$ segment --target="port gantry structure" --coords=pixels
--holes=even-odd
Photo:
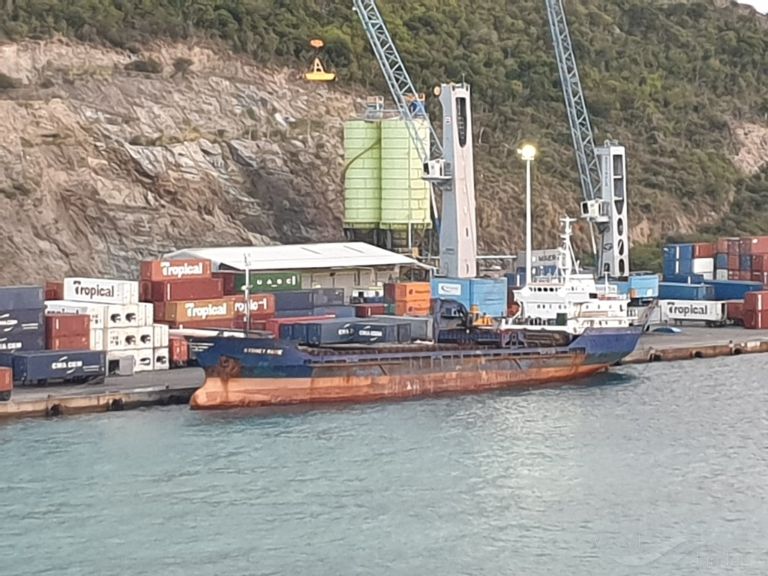
[[[440,99],[443,110],[442,144],[425,110],[422,96],[417,92],[379,10],[375,0],[353,0],[353,9],[358,14],[369,42],[383,73],[400,116],[404,121],[423,166],[423,177],[430,183],[431,207],[434,224],[439,236],[440,270],[442,275],[459,278],[474,278],[477,273],[477,241],[470,91],[468,84],[444,83],[434,91]],[[431,145],[423,140],[415,120],[422,119],[428,124]],[[438,217],[435,188],[441,190],[441,212]]]
[[[589,221],[592,238],[593,253],[597,256],[598,275],[617,278],[626,277],[629,273],[629,235],[626,178],[625,147],[606,141],[603,147],[595,147],[593,131],[585,100],[562,0],[545,0],[550,28],[568,117],[584,200],[581,205],[581,215]],[[595,246],[594,227],[599,235],[599,246]]]

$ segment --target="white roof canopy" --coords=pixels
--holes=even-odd
[[[330,269],[408,265],[426,268],[430,267],[409,257],[399,254],[362,242],[341,242],[333,243],[207,248],[193,248],[180,250],[163,255],[167,258],[181,259],[186,258],[211,260],[215,270],[246,270],[244,269],[270,271],[304,269]]]

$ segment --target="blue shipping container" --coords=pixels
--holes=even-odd
[[[668,283],[696,284],[702,284],[705,279],[703,275],[699,274],[675,274],[673,275],[665,275],[664,281]]]
[[[43,383],[51,381],[84,381],[101,380],[105,376],[106,368],[106,353],[102,351],[48,351],[26,352],[21,351],[11,354],[0,354],[0,365],[13,368],[14,384],[28,384]]]
[[[763,288],[761,282],[741,281],[717,280],[708,280],[704,283],[711,287],[714,293],[714,299],[719,301],[728,300],[742,300],[747,292],[756,291],[761,291]]]
[[[676,260],[680,261],[685,260],[692,260],[694,256],[694,248],[693,244],[672,244],[668,245],[665,245],[663,249],[663,260]]]
[[[9,287],[0,287],[0,310],[35,309],[44,307],[44,292],[42,287],[36,286],[13,286]]]
[[[431,284],[432,297],[437,299],[448,300],[454,300],[462,304],[469,309],[471,300],[471,280],[467,279],[433,278]]]
[[[23,333],[36,332],[44,330],[44,311],[41,307],[36,309],[20,309],[0,312],[0,336],[8,336]]]
[[[728,270],[728,253],[717,253],[715,259],[715,270]]]
[[[23,332],[13,335],[0,335],[0,351],[30,351],[43,350],[45,347],[45,331],[43,327],[40,330],[32,332]]]
[[[659,284],[659,298],[663,300],[712,300],[714,296],[714,290],[709,286],[705,284],[697,284],[675,283],[663,282]]]
[[[620,295],[629,295],[629,282],[623,281],[611,281],[610,284],[616,288],[616,293]]]
[[[274,292],[276,312],[302,310],[312,309],[312,291],[285,291],[283,292]]]
[[[639,274],[628,277],[628,282],[630,298],[634,299],[655,298],[658,296],[660,280],[658,274]]]
[[[752,267],[752,255],[740,255],[740,271],[750,271],[751,273]]]
[[[693,259],[687,260],[682,259],[678,261],[678,268],[679,274],[693,274]]]
[[[330,320],[315,322],[306,324],[306,330],[307,334],[306,339],[308,344],[316,346],[320,345],[346,343],[351,342],[354,334],[354,323],[344,320],[335,320]]]
[[[505,279],[489,279],[477,278],[471,280],[470,287],[471,285],[470,308],[476,305],[481,313],[494,317],[505,317],[507,309],[507,283]]]
[[[274,317],[279,318],[303,317],[310,316],[314,316],[314,309],[310,308],[309,309],[289,310],[277,310],[274,315]]]
[[[340,288],[320,288],[311,290],[311,302],[313,307],[330,306],[337,306],[345,304],[345,300],[344,289]]]
[[[328,306],[314,307],[312,315],[316,316],[333,315],[338,318],[350,318],[356,316],[356,311],[354,306],[346,306],[340,305],[338,306],[330,305]]]
[[[680,274],[678,262],[675,260],[667,261],[669,260],[663,260],[663,274],[665,278],[674,276]]]

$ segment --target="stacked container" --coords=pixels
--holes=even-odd
[[[768,329],[768,291],[756,291],[745,294],[743,310],[743,323],[746,329]]]
[[[87,314],[60,314],[45,314],[46,349],[55,351],[68,350],[91,350],[91,317]]]
[[[44,349],[45,339],[44,311],[43,298],[44,293],[42,287],[23,287],[0,287],[0,351],[39,350]]]
[[[430,313],[430,308],[432,293],[430,284],[426,282],[408,282],[404,283],[388,283],[384,285],[384,299],[389,313],[398,316],[428,316]]]

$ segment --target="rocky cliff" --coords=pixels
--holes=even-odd
[[[263,67],[214,45],[156,43],[143,46],[140,53],[62,39],[0,44],[0,120],[0,189],[2,282],[37,281],[67,274],[124,276],[134,274],[139,260],[181,247],[342,240],[343,121],[361,111],[365,93],[342,81],[330,86],[305,83],[296,69]],[[515,145],[524,134],[510,134],[506,141],[484,137],[484,115],[479,112],[475,124],[480,242],[484,252],[517,251],[521,245],[523,167],[513,155]],[[565,211],[576,214],[580,195],[575,178],[575,163],[567,140],[544,145],[536,176],[536,233],[539,246],[556,240],[557,220]],[[718,207],[708,204],[696,211],[679,199],[665,196],[663,188],[642,182],[632,214],[632,240],[642,243],[671,232],[694,232],[702,222],[715,222],[728,212],[731,196]],[[730,159],[745,176],[763,170],[768,160],[768,123],[731,119],[727,127],[731,137]],[[644,158],[633,168],[639,175],[653,159]]]

